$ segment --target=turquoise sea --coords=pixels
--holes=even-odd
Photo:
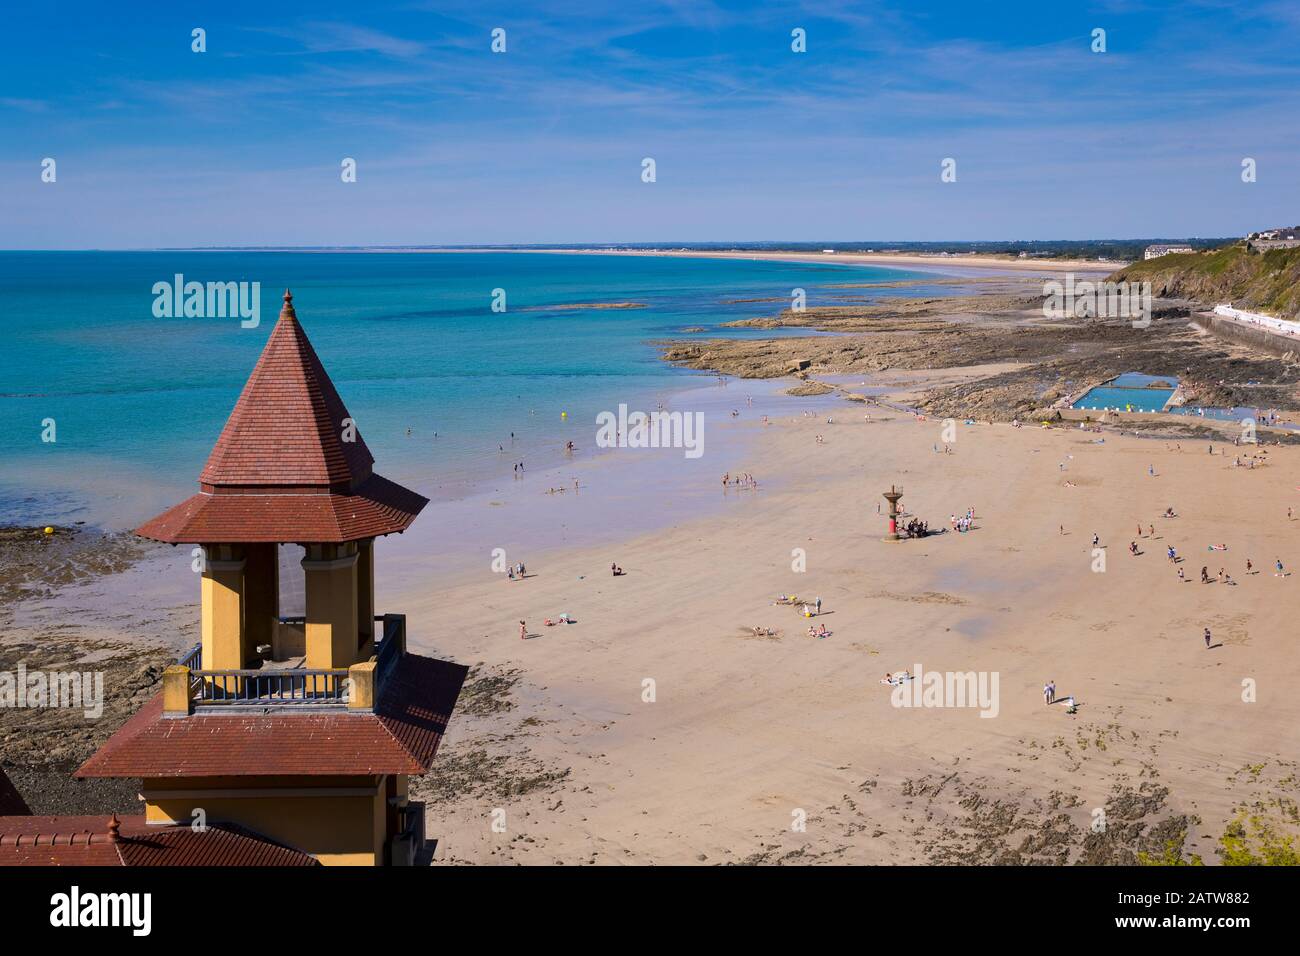
[[[727,321],[779,312],[796,286],[807,290],[809,305],[837,303],[845,296],[925,294],[926,285],[874,290],[831,288],[837,284],[935,278],[932,274],[860,266],[655,257],[520,253],[168,252],[0,252],[0,523],[31,524],[79,520],[116,527],[141,519],[188,494],[278,315],[282,290],[292,288],[297,313],[378,462],[380,471],[437,499],[466,495],[481,478],[508,476],[519,459],[535,470],[561,461],[565,440],[590,449],[596,413],[624,402],[647,409],[681,390],[715,379],[666,366],[652,343],[657,339],[780,334],[718,327]],[[261,323],[244,329],[238,318],[155,318],[153,285],[178,275],[197,282],[260,282]],[[637,302],[646,308],[612,310],[554,307],[599,302]],[[505,289],[506,312],[492,312],[493,289]],[[56,441],[42,441],[51,418]]]

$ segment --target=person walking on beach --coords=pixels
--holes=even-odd
[[[1279,558],[1275,561],[1276,572],[1276,576],[1285,576],[1283,564]]]
[[[1179,567],[1177,572],[1180,583],[1185,583],[1185,576],[1183,568]]]
[[[815,601],[816,613],[820,617],[822,606],[822,599],[818,596]]]
[[[1095,549],[1099,546],[1099,536],[1095,531],[1092,540],[1092,544]]]
[[[1251,559],[1247,558],[1246,561],[1246,571],[1247,575],[1252,574],[1252,569],[1253,567]]]
[[[520,630],[520,636],[521,640],[527,637],[526,625],[524,620],[519,620]]]
[[[1204,630],[1204,639],[1206,648],[1209,649],[1211,645],[1212,640],[1211,631],[1207,626]]]

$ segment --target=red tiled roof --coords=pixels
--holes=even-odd
[[[194,831],[189,825],[171,826],[149,826],[146,832],[133,834],[116,845],[124,866],[319,866],[319,862],[309,854],[279,844],[231,824],[212,824],[205,831]]]
[[[196,713],[187,717],[163,718],[161,693],[153,698],[76,771],[75,777],[136,777],[153,778],[219,776],[333,776],[387,774],[423,774],[428,772],[467,673],[466,666],[405,653],[382,685],[380,699],[374,713],[323,712],[285,713],[285,707],[269,707],[259,714]]]
[[[138,535],[170,543],[234,543],[265,542],[336,543],[404,531],[427,503],[426,498],[372,473],[373,458],[297,319],[288,291],[281,314],[200,476],[201,492],[137,528]]]
[[[32,812],[4,772],[0,767],[0,816],[23,815],[28,815]]]
[[[199,832],[186,825],[149,825],[141,814],[119,820],[117,841],[109,832],[110,823],[104,816],[80,816],[0,817],[0,866],[319,866],[311,855],[280,845],[257,834],[229,824],[214,824]]]
[[[378,475],[373,475],[353,494],[310,493],[307,489],[286,489],[284,493],[196,494],[137,528],[138,535],[171,543],[241,543],[274,542],[327,543],[357,540],[405,530],[426,504],[428,499]]]
[[[343,485],[350,488],[369,476],[374,460],[358,431],[351,442],[342,441],[345,421],[351,418],[299,322],[293,307],[291,294],[286,291],[282,312],[199,478],[206,485]]]

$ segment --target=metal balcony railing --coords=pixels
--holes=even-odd
[[[308,669],[297,668],[285,670],[200,670],[191,672],[194,706],[244,704],[273,705],[296,705],[329,703],[346,704],[346,683],[349,672],[345,669]]]
[[[273,707],[309,706],[313,707],[346,708],[349,700],[349,671],[345,669],[315,669],[302,667],[237,669],[202,669],[202,646],[200,642],[179,657],[178,664],[190,669],[190,696],[194,708],[215,708],[236,706]],[[405,646],[405,615],[385,614],[374,617],[378,625],[373,653],[375,664],[375,700],[382,691],[382,685],[399,659]]]

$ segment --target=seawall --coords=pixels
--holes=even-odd
[[[1300,342],[1258,327],[1253,327],[1209,313],[1192,313],[1191,320],[1194,324],[1216,336],[1235,343],[1264,351],[1282,357],[1296,356],[1300,351]]]

